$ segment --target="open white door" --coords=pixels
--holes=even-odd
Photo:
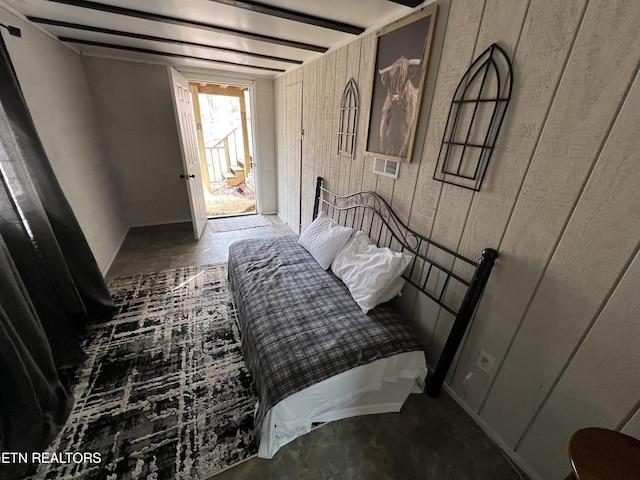
[[[170,80],[172,88],[172,94],[181,146],[181,150],[185,173],[181,176],[187,185],[195,238],[200,239],[208,219],[204,192],[204,187],[201,176],[201,168],[191,98],[187,79],[173,68],[168,67]]]

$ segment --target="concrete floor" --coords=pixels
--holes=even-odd
[[[228,246],[237,240],[262,236],[290,235],[293,231],[276,215],[264,215],[270,226],[225,232],[215,232],[208,224],[199,242],[195,241],[191,223],[184,223],[132,228],[127,235],[123,244],[106,276],[107,280],[113,278],[142,273],[150,273],[193,265],[213,264],[228,261]]]
[[[284,447],[270,460],[254,458],[215,476],[215,480],[242,480],[267,479],[290,480],[360,479],[364,480],[391,479],[468,480],[516,480],[527,478],[512,466],[503,453],[493,444],[473,421],[445,392],[437,400],[424,395],[411,395],[401,412],[352,418],[326,424]],[[199,243],[193,239],[191,224],[179,224],[131,229],[107,276],[112,278],[140,273],[147,273],[191,265],[227,262],[228,246],[236,240],[253,237],[291,234],[290,229],[276,216],[264,216],[271,226],[219,233],[207,228]]]

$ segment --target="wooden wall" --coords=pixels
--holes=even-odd
[[[363,156],[374,60],[375,34],[364,37],[278,78],[275,83],[278,125],[279,213],[286,222],[306,227],[311,220],[315,176],[324,176],[328,187],[342,193],[358,190],[374,190],[384,196],[413,228],[469,256],[478,256],[483,247],[496,247],[501,255],[484,297],[447,382],[450,393],[533,478],[562,478],[570,470],[565,448],[572,433],[583,426],[605,426],[640,437],[640,296],[640,260],[638,256],[640,234],[640,80],[640,3],[632,0],[452,0],[440,2],[436,34],[412,163],[402,165],[398,181],[372,174],[372,159]],[[474,192],[441,183],[432,178],[452,95],[469,62],[495,41],[512,57],[515,78],[512,100],[481,192]],[[408,290],[400,306],[430,346],[429,361],[432,367],[452,323],[451,316],[434,308]],[[337,155],[337,127],[339,98],[350,76],[356,79],[362,97],[358,144],[354,161]],[[305,132],[299,160],[286,147],[293,134],[285,120],[301,113]],[[482,348],[497,360],[489,376],[480,371],[475,363]],[[286,97],[293,84],[302,82],[299,102]]]

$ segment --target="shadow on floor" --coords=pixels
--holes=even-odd
[[[254,458],[215,476],[215,480],[289,480],[359,479],[364,480],[395,479],[464,480],[516,480],[527,477],[515,470],[505,456],[488,438],[479,427],[445,392],[437,400],[422,394],[411,395],[401,412],[357,417],[329,423],[283,447],[272,460]],[[190,223],[135,228],[131,229],[106,278],[154,272],[187,266],[227,262],[229,244],[239,239],[293,234],[277,215],[265,215],[268,226],[219,233],[207,227],[200,241],[195,241]]]
[[[458,480],[517,480],[523,478],[511,465],[507,459],[463,410],[444,392],[439,399],[433,399],[424,394],[411,394],[401,412],[357,417],[328,423],[284,447],[270,460],[254,458],[210,478],[217,480],[245,480],[254,479],[303,480],[348,479],[377,480],[401,479]]]

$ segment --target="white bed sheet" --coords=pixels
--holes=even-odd
[[[419,393],[423,391],[427,370],[424,352],[406,352],[373,362],[341,373],[292,395],[281,401],[268,411],[263,421],[258,456],[262,458],[272,458],[280,448],[298,437],[311,431],[313,423],[331,421],[359,415],[400,411],[405,400],[411,392]]]

